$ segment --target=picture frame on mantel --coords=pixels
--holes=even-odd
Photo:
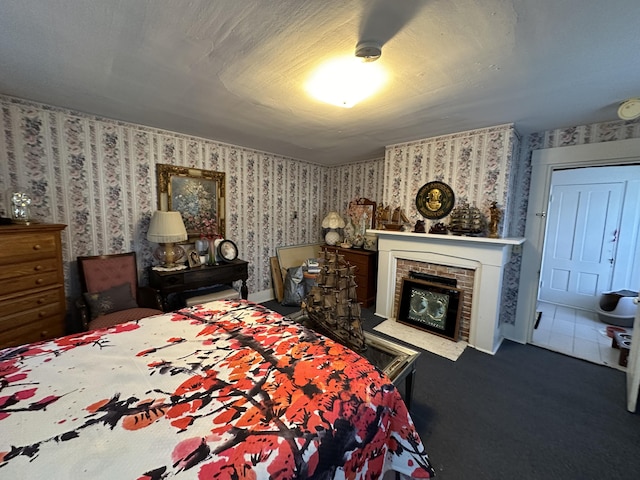
[[[213,227],[218,235],[225,237],[225,173],[216,171],[162,164],[156,164],[158,199],[158,209],[164,211],[180,211],[190,240],[198,239],[206,226],[208,231]]]

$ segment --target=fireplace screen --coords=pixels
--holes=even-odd
[[[462,291],[457,288],[432,283],[412,278],[404,278],[402,282],[399,311],[397,320],[402,323],[440,335],[457,341],[462,302]]]

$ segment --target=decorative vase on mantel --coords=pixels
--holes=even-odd
[[[344,241],[349,243],[353,243],[353,240],[355,236],[356,228],[353,223],[351,217],[350,218],[348,215],[346,224],[344,228],[343,229],[344,237]]]
[[[355,232],[352,243],[354,248],[362,248],[365,242],[365,233],[366,231],[365,218],[360,218],[359,224],[355,228]]]

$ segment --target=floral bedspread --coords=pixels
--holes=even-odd
[[[257,304],[244,301],[217,301],[101,330],[72,335],[49,341],[0,350],[0,478],[74,478],[141,479],[188,478],[201,479],[378,478],[391,469],[410,477],[427,478],[434,475],[425,451],[399,393],[385,376],[359,355]]]

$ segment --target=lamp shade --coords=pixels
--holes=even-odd
[[[147,234],[147,240],[156,243],[174,243],[184,241],[188,238],[187,232],[180,213],[175,211],[156,211],[152,216]]]
[[[330,211],[327,215],[322,222],[322,228],[330,228],[334,229],[339,228],[344,228],[345,224],[344,219],[340,216],[338,212],[334,211]]]

